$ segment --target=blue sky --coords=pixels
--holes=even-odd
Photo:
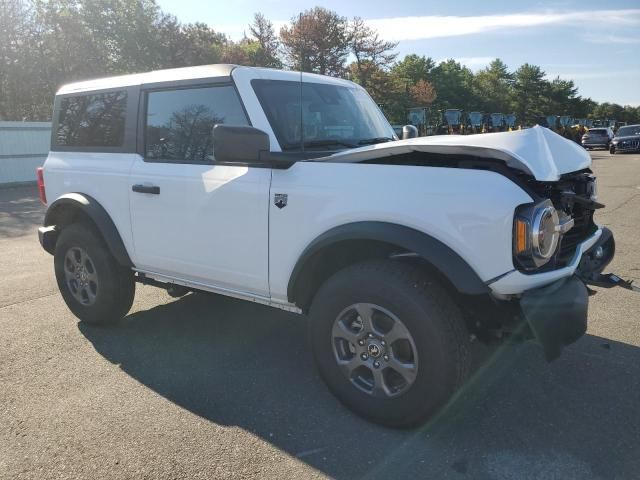
[[[494,58],[499,57],[513,69],[526,62],[540,65],[550,77],[560,76],[575,81],[581,95],[600,101],[610,101],[622,104],[640,105],[640,1],[620,0],[558,0],[550,2],[478,0],[438,1],[416,0],[369,0],[365,1],[333,0],[314,1],[290,0],[234,0],[230,1],[182,0],[157,0],[164,11],[174,14],[183,22],[204,22],[235,39],[239,39],[255,12],[262,11],[278,28],[303,9],[321,5],[347,17],[361,16],[386,39],[397,41],[400,56],[410,53],[430,56],[437,60],[454,58],[475,70],[482,68]]]

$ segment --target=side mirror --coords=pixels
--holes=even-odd
[[[402,129],[402,140],[406,139],[415,138],[418,136],[418,130],[415,126],[411,125],[404,125]]]
[[[217,162],[228,163],[264,163],[263,157],[267,155],[270,150],[270,143],[268,133],[253,127],[218,124],[213,127],[213,146],[214,156]]]

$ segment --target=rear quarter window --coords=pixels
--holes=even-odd
[[[60,99],[57,126],[54,138],[54,145],[64,147],[81,147],[85,148],[98,147],[122,147],[124,140],[127,103],[127,92],[123,90],[110,92],[66,97]]]

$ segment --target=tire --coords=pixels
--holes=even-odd
[[[420,270],[408,265],[388,260],[374,260],[348,267],[331,276],[318,291],[311,305],[309,316],[310,341],[319,372],[331,391],[340,401],[357,414],[382,425],[403,428],[419,425],[434,415],[451,397],[468,375],[470,367],[470,337],[461,314],[448,292]],[[393,340],[392,334],[398,325],[408,331],[409,339]],[[394,368],[398,361],[416,368]],[[370,329],[366,320],[370,312],[373,319]],[[368,329],[375,333],[372,339],[368,335]],[[362,358],[363,352],[369,355],[365,362]]]
[[[91,324],[107,324],[117,322],[127,314],[132,305],[135,293],[135,281],[131,270],[118,264],[98,234],[91,228],[82,224],[72,224],[62,230],[56,244],[54,256],[55,275],[61,294],[71,312],[82,321]]]
[[[609,148],[609,153],[612,155],[616,153],[615,146],[611,145]]]

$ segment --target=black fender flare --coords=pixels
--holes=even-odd
[[[331,229],[319,236],[308,245],[299,258],[291,274],[288,285],[287,294],[289,301],[295,301],[299,294],[300,280],[305,283],[304,274],[305,268],[315,255],[319,253],[324,249],[339,242],[350,240],[373,240],[391,244],[413,253],[427,261],[449,280],[460,293],[472,295],[486,294],[490,291],[488,287],[462,257],[444,243],[425,233],[412,228],[392,223],[373,221],[365,221],[341,225]]]
[[[120,235],[113,221],[107,212],[101,204],[91,196],[80,193],[68,193],[61,196],[57,199],[49,206],[45,215],[44,224],[45,227],[56,227],[57,231],[60,226],[70,222],[72,217],[78,210],[90,218],[97,228],[102,238],[106,244],[110,252],[119,264],[129,267],[133,266],[131,260]]]

